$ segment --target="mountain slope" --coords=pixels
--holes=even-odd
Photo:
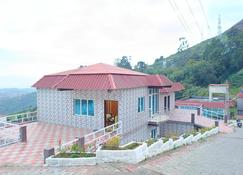
[[[207,88],[208,84],[215,83],[223,83],[227,80],[230,80],[232,85],[237,88],[243,84],[236,83],[232,82],[236,79],[232,78],[235,73],[237,77],[242,73],[236,74],[243,69],[243,20],[242,20],[236,24],[226,31],[220,35],[202,42],[182,52],[169,56],[166,60],[166,67],[159,65],[154,64],[149,66],[149,70],[153,71],[148,73],[163,73],[173,80],[182,82],[187,88],[184,94],[186,96],[194,94],[195,95],[207,95]]]
[[[36,108],[36,92],[32,89],[0,89],[0,115],[5,115],[19,112]]]

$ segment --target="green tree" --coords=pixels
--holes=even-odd
[[[122,56],[121,60],[120,58],[118,58],[115,60],[115,64],[116,66],[128,69],[132,69],[131,63],[131,59],[129,56],[129,58],[126,56]]]
[[[147,68],[147,64],[146,63],[142,61],[138,61],[137,64],[136,64],[134,69],[137,71],[145,73]]]

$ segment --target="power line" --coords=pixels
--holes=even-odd
[[[210,32],[210,27],[207,16],[206,14],[202,3],[201,0],[198,0],[198,1],[200,5],[200,7],[204,17],[207,24],[207,27]]]
[[[202,38],[203,38],[203,33],[199,25],[199,23],[198,23],[193,11],[188,1],[189,0],[185,0],[188,8],[193,18],[198,30],[199,30],[200,33]]]
[[[170,5],[176,14],[179,21],[185,30],[186,32],[190,32],[190,29],[187,24],[184,17],[183,16],[179,9],[174,0],[169,0],[168,0]],[[173,3],[171,2],[173,1]]]

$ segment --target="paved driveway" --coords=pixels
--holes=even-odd
[[[154,175],[162,174],[167,175],[237,175],[243,175],[243,129],[237,129],[236,133],[228,134],[221,134],[211,137],[204,141],[169,152],[143,162],[137,165],[119,164],[105,164],[94,166],[70,167],[62,168],[40,167],[0,167],[0,174],[41,174],[60,175],[89,174],[102,175],[117,174],[115,175],[124,174],[134,174],[139,175],[143,174]]]
[[[44,148],[49,147],[57,146],[60,139],[64,143],[86,134],[88,130],[59,125],[36,122],[32,123],[26,124],[27,128],[27,143],[17,143],[7,146],[0,148],[0,166],[11,166],[15,165],[20,166],[26,165],[35,166],[39,166],[43,165],[43,152]]]

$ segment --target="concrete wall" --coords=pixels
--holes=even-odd
[[[173,111],[175,108],[175,93],[173,92],[171,93],[165,93],[167,94],[160,93],[159,100],[159,112],[162,113],[164,112],[164,97],[166,96],[168,100],[168,96],[170,96],[170,111]]]
[[[123,133],[122,144],[132,141],[142,141],[148,139],[151,131],[154,127],[148,127],[149,111],[149,96],[147,87],[142,87],[144,88],[139,88],[118,90],[114,90],[110,92],[103,90],[96,91],[94,90],[90,90],[58,91],[55,89],[37,89],[37,104],[38,120],[50,123],[59,124],[82,128],[87,128],[91,129],[96,130],[100,129],[104,127],[104,100],[114,100],[118,101],[118,120],[121,120],[123,124]],[[89,99],[94,100],[94,116],[77,116],[73,115],[73,99]],[[145,96],[145,111],[138,113],[138,97],[142,97]],[[160,94],[159,101],[159,112],[163,112],[164,94]],[[174,92],[169,94],[166,94],[166,96],[170,95],[171,100],[171,110],[174,109],[175,103],[175,96]]]
[[[237,101],[237,107],[238,115],[243,115],[243,98],[238,98]]]
[[[162,136],[166,136],[166,134],[173,134],[180,135],[184,133],[193,131],[194,129],[194,125],[189,123],[174,121],[168,121],[161,123],[159,127],[160,131],[160,135]]]
[[[118,119],[123,122],[123,131],[124,135],[121,143],[126,143],[133,140],[137,141],[141,141],[147,139],[150,135],[150,131],[147,125],[148,121],[149,113],[148,105],[149,103],[148,92],[148,88],[138,88],[134,89],[115,90],[110,92],[106,91],[94,91],[90,90],[74,91],[58,91],[54,89],[37,89],[37,102],[38,120],[50,123],[60,124],[72,126],[82,128],[89,128],[95,130],[99,129],[104,127],[104,100],[114,100],[118,101]],[[94,110],[95,116],[77,116],[73,115],[73,99],[90,99],[94,100]],[[145,111],[138,113],[138,104],[138,97],[142,97],[145,96]]]

